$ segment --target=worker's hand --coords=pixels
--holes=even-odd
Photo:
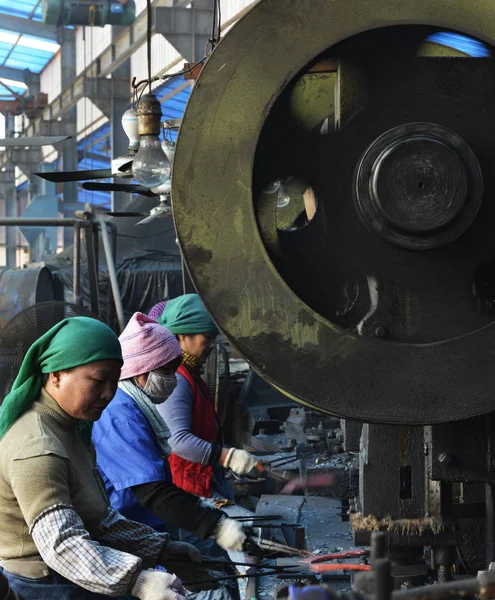
[[[186,596],[187,592],[183,586],[180,579],[175,575],[156,570],[145,570],[140,572],[131,591],[132,595],[141,600],[187,600]]]
[[[245,451],[231,448],[228,452],[223,465],[224,468],[229,468],[237,474],[241,475],[250,473],[256,466],[258,462],[258,459]]]
[[[244,542],[246,538],[246,535],[241,525],[235,520],[226,517],[221,519],[212,537],[214,538],[218,545],[225,550],[242,551]]]
[[[188,543],[182,542],[169,541],[162,554],[162,558],[166,560],[171,560],[184,559],[185,561],[189,560],[196,563],[201,562],[201,555],[198,549],[194,546]]]

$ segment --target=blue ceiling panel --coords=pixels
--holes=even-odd
[[[29,18],[31,14],[35,11],[34,14],[35,20],[41,20],[42,7],[42,3],[38,0],[0,0],[0,13],[8,14],[19,17]]]
[[[0,42],[0,66],[4,66],[20,70],[28,69],[36,73],[41,72],[54,55],[54,51],[42,49],[36,46],[36,41],[45,42],[45,38],[38,38],[35,36],[19,35],[14,32],[1,29],[1,15],[4,14],[22,18],[31,19],[35,21],[41,21],[42,5],[42,0],[0,0],[0,34],[7,34],[11,37],[14,36],[12,42],[8,42],[4,41]],[[34,41],[35,45],[31,49],[22,43],[27,40]],[[23,88],[20,92],[21,96],[26,92]],[[12,100],[12,95],[6,97]]]
[[[32,71],[38,73],[43,69],[53,56],[53,53],[48,52],[41,50],[37,50],[36,52],[32,49],[21,46],[14,47],[10,55],[5,63],[5,66],[20,69],[28,68]]]

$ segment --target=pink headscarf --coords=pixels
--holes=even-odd
[[[120,379],[126,379],[149,372],[164,366],[173,360],[182,356],[182,351],[174,335],[167,329],[148,316],[136,311],[119,338],[122,349],[124,363],[122,368]]]
[[[164,310],[167,303],[168,302],[164,301],[153,306],[150,310],[148,314],[149,317],[156,320],[160,317]]]

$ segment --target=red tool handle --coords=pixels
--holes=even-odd
[[[334,563],[330,564],[310,564],[310,571],[313,573],[323,573],[337,571],[370,571],[372,566],[361,564],[353,563],[349,564],[341,563]]]
[[[328,560],[342,559],[347,558],[357,558],[362,557],[368,555],[368,551],[361,549],[356,550],[352,550],[346,551],[339,553],[334,553],[325,555],[315,556],[308,558],[303,562],[315,563],[324,562]]]

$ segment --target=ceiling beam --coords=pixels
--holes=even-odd
[[[52,25],[46,25],[40,22],[31,20],[27,18],[23,18],[5,14],[2,14],[0,25],[1,29],[19,34],[25,34],[58,43],[58,34],[57,27]]]
[[[11,79],[11,80],[21,82],[27,85],[35,80],[39,80],[39,74],[33,73],[27,69],[23,70],[2,66],[0,66],[0,78]]]

